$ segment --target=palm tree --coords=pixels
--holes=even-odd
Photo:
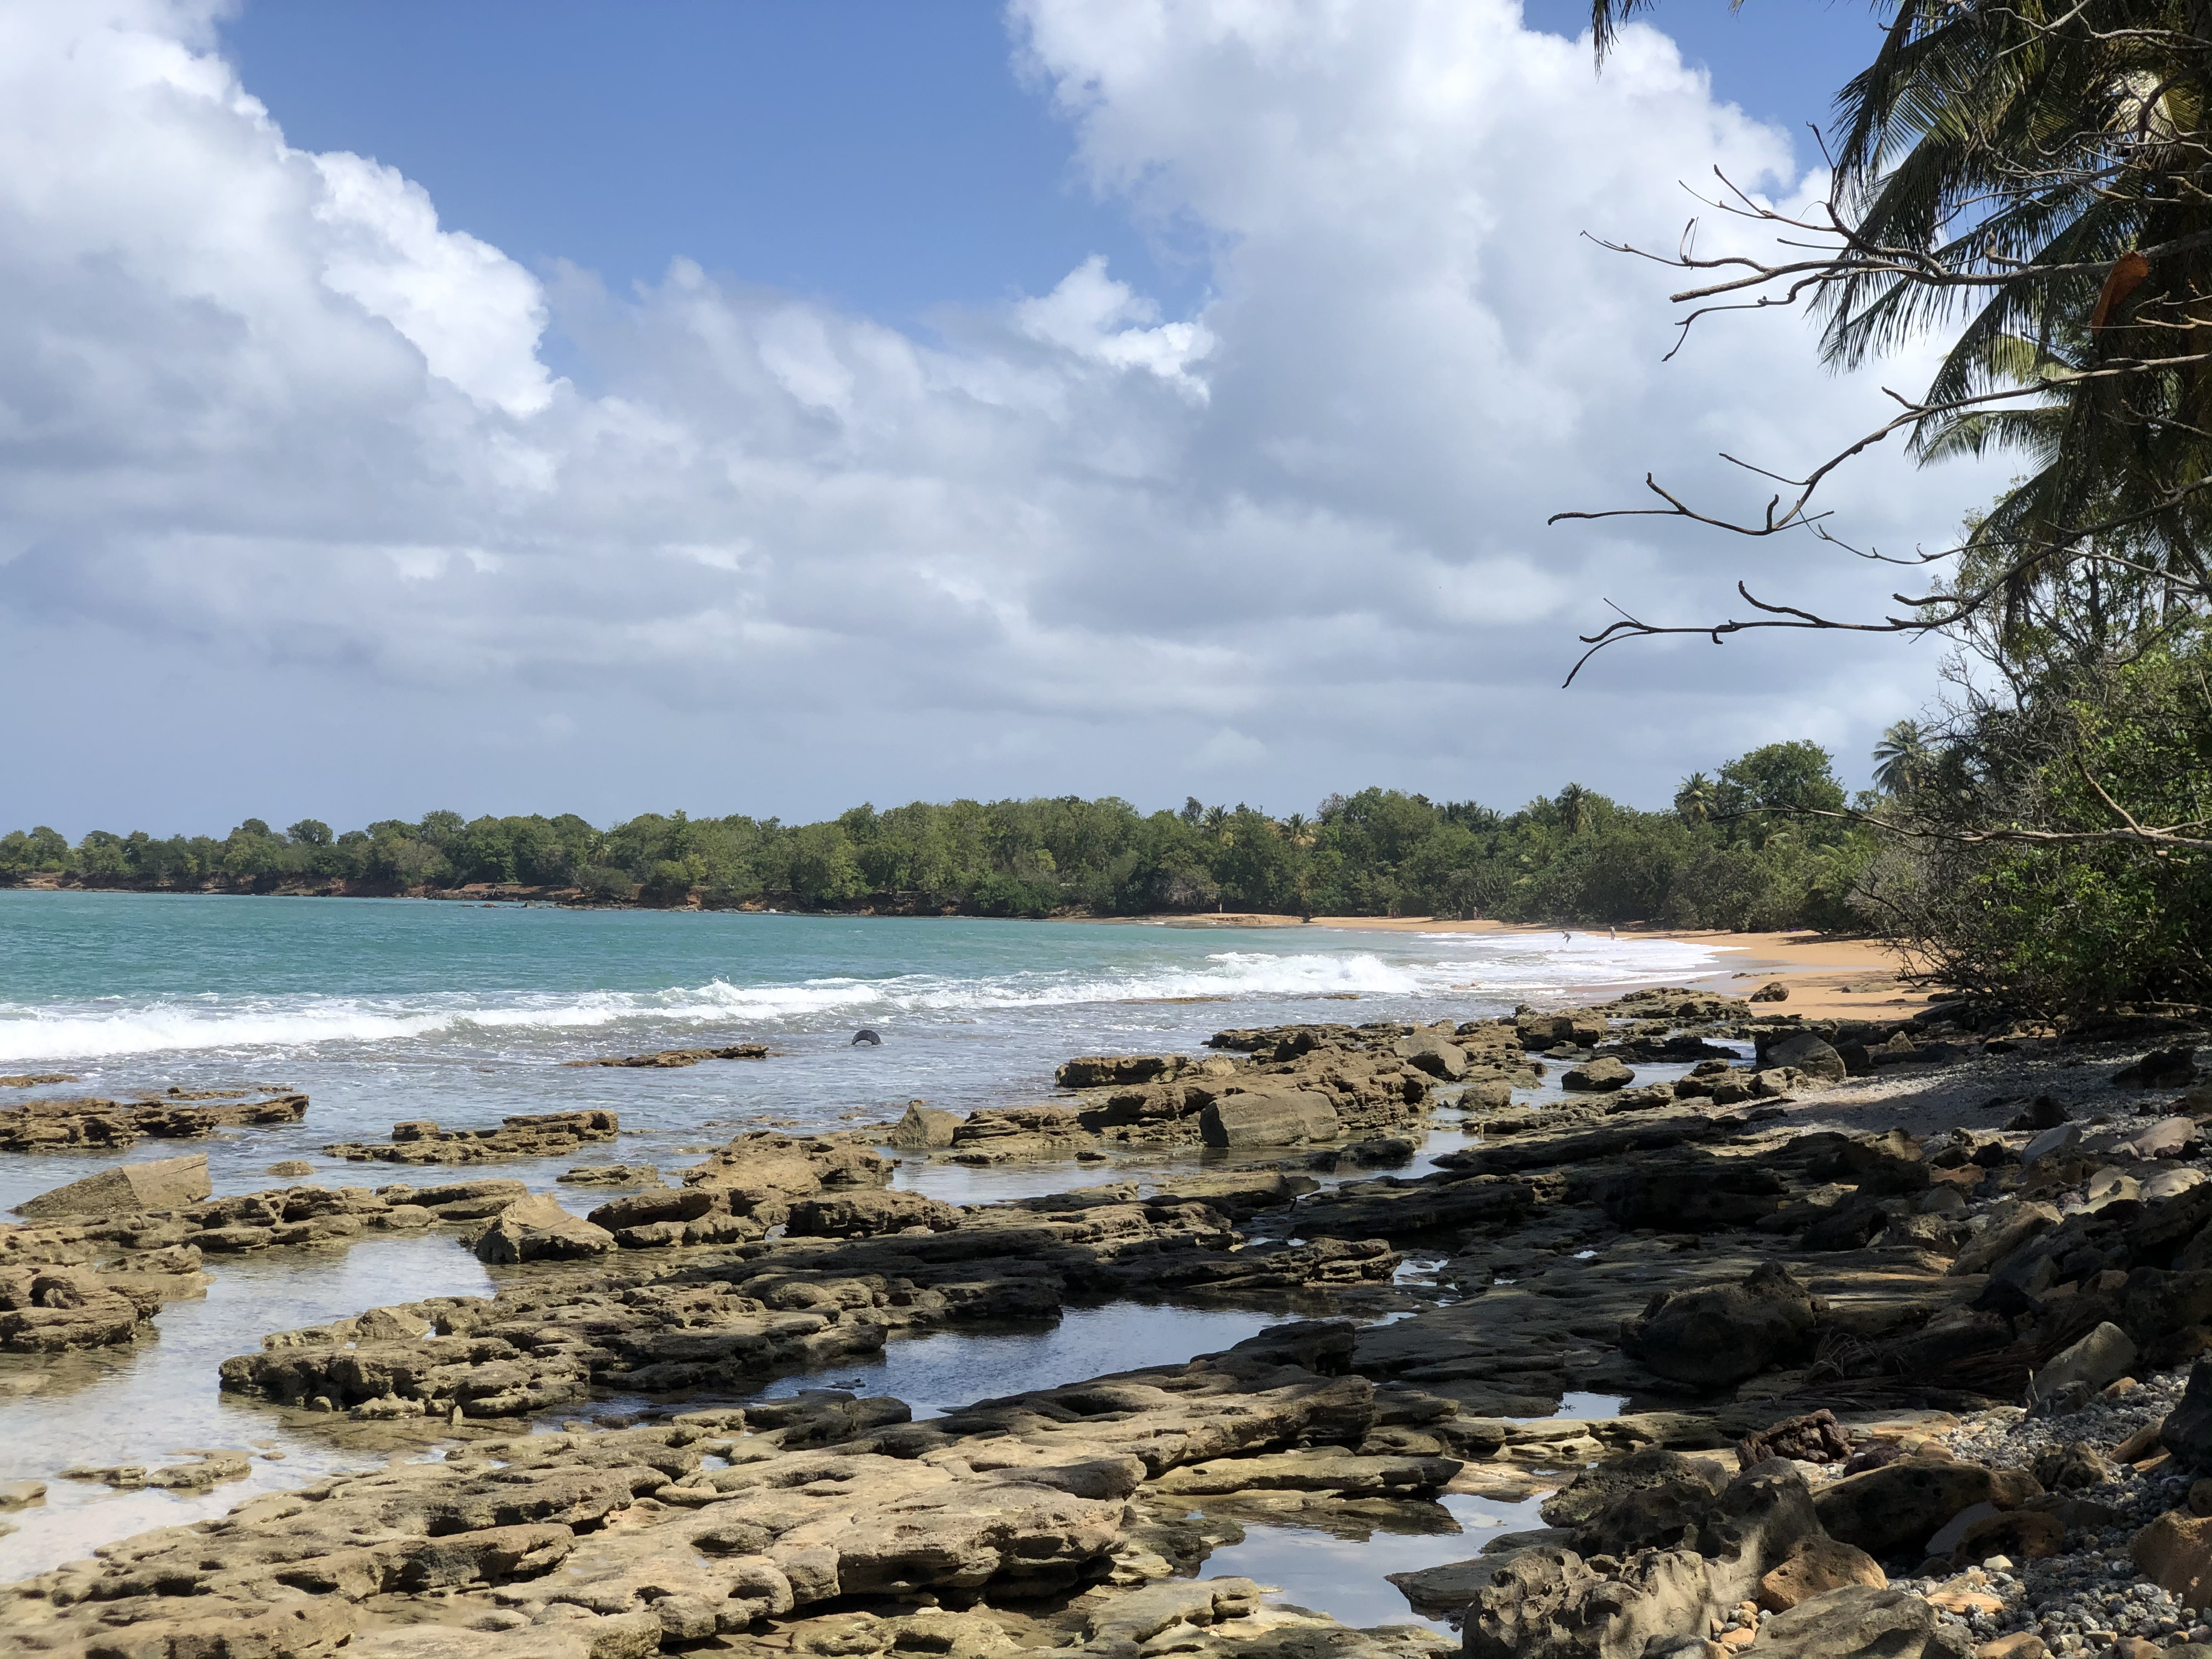
[[[2211,134],[2212,67],[2201,12],[2176,0],[1899,0],[1875,58],[1838,94],[1835,208],[1848,232],[1820,280],[1805,284],[1825,320],[1823,356],[1845,368],[1963,322],[1923,399],[1915,447],[1923,461],[2002,446],[2027,453],[2036,469],[1977,525],[1952,596],[2002,611],[2006,632],[2017,632],[2031,599],[2052,587],[2081,589],[2085,568],[2150,586],[2164,607],[2212,605],[2212,362],[2195,343],[2212,329],[2212,201],[2199,176]],[[1656,0],[1594,0],[1593,25],[1601,56],[1617,23]]]
[[[1704,823],[1709,820],[1717,801],[1717,789],[1712,780],[1701,771],[1694,771],[1684,781],[1675,794],[1674,804],[1679,816],[1691,823]]]
[[[1583,833],[1589,810],[1590,792],[1579,784],[1570,782],[1560,792],[1555,802],[1560,822],[1571,836]]]
[[[1916,721],[1909,719],[1894,723],[1885,730],[1873,751],[1875,785],[1884,793],[1895,797],[1910,793],[1926,772],[1933,758],[1933,749]]]

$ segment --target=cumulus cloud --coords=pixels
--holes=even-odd
[[[1066,114],[1084,179],[1139,216],[1200,229],[1212,261],[1203,306],[1174,319],[1092,258],[1047,294],[945,319],[928,339],[786,295],[720,283],[680,256],[649,290],[618,297],[574,269],[537,274],[440,222],[422,187],[365,157],[296,151],[216,50],[206,7],[153,0],[23,0],[0,13],[0,622],[20,641],[85,629],[320,676],[319,696],[428,693],[557,741],[590,727],[593,707],[682,711],[665,749],[633,738],[640,766],[679,765],[708,710],[781,793],[758,808],[812,811],[859,794],[1112,788],[1152,803],[1218,773],[1282,811],[1372,778],[1507,803],[1572,775],[1650,799],[1678,772],[1772,737],[1806,734],[1853,746],[1914,700],[1912,673],[1867,674],[1864,650],[1629,648],[1572,694],[1553,688],[1606,594],[1655,614],[1709,615],[1741,569],[1771,589],[1839,605],[1876,603],[1884,586],[1803,543],[1753,554],[1644,520],[1546,531],[1553,510],[1632,501],[1646,470],[1742,503],[1757,493],[1711,459],[1724,448],[1786,471],[1868,422],[1872,387],[1826,380],[1789,322],[1711,331],[1669,366],[1662,281],[1581,239],[1584,229],[1670,245],[1687,205],[1676,184],[1721,167],[1747,188],[1802,194],[1785,137],[1719,102],[1658,33],[1632,27],[1600,80],[1583,45],[1529,31],[1507,2],[1020,0],[1011,13],[1020,70]],[[1889,544],[1941,538],[1977,486],[1877,459],[1839,492],[1856,532]],[[540,343],[550,321],[579,349],[587,390],[550,372]],[[864,720],[834,772],[822,763],[820,721]],[[396,734],[370,775],[396,776],[409,751]]]

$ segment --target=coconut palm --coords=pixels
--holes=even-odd
[[[1950,592],[2003,610],[2011,626],[2039,584],[2067,582],[2086,564],[2149,583],[2201,610],[2212,602],[2212,575],[2202,550],[2212,539],[2212,355],[2197,343],[2212,337],[2212,198],[2203,187],[2212,67],[2203,15],[2174,0],[1885,0],[1895,9],[1874,59],[1838,93],[1834,209],[1846,230],[1820,278],[1805,286],[1824,322],[1823,356],[1849,367],[1937,329],[1960,330],[1924,395],[1915,447],[1923,461],[2004,447],[2027,453],[2036,469],[1976,526],[1970,571]],[[1601,54],[1618,22],[1655,0],[1595,0],[1592,21]]]
[[[1894,797],[1909,793],[1928,770],[1934,750],[1917,722],[1909,719],[1896,722],[1886,729],[1872,751],[1875,765],[1874,777],[1878,789]]]
[[[1717,786],[1702,770],[1691,773],[1674,795],[1674,805],[1679,816],[1692,823],[1704,823],[1710,819],[1717,801]]]

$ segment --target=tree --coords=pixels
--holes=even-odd
[[[1909,794],[1930,766],[1932,748],[1916,720],[1899,720],[1886,729],[1872,752],[1875,763],[1875,782],[1881,791],[1893,797]]]
[[[1909,635],[1948,630],[2010,610],[2041,585],[2081,586],[2085,570],[2154,591],[2160,606],[2203,616],[2212,602],[2204,541],[2212,524],[2212,353],[2197,344],[2212,324],[2212,198],[2201,185],[2212,100],[2212,21],[2179,0],[2083,0],[2061,7],[1994,0],[1901,0],[1875,59],[1843,88],[1829,197],[1803,215],[1776,210],[1725,183],[1710,204],[1723,221],[1777,238],[1773,252],[1700,251],[1693,240],[1658,260],[1686,273],[1684,330],[1720,311],[1807,306],[1823,321],[1823,356],[1846,367],[1962,321],[1930,384],[1844,451],[1794,477],[1743,461],[1784,486],[1754,517],[1704,510],[1648,477],[1662,505],[1621,511],[1687,519],[1757,538],[1799,532],[1850,547],[1820,502],[1822,484],[1852,456],[1902,431],[1924,460],[2003,446],[2030,454],[2036,469],[1954,544],[1893,562],[1928,572],[1929,586],[1883,618],[1833,618],[1740,592],[1756,614],[1717,623],[1655,625],[1630,614],[1589,637],[1588,656],[1620,639],[1674,632],[1723,638],[1751,629],[1839,629]],[[1601,58],[1616,23],[1651,0],[1595,0],[1594,30]]]

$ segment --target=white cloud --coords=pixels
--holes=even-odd
[[[1821,719],[1848,744],[1898,710],[1899,672],[1870,678],[1852,647],[1628,647],[1567,696],[1553,690],[1607,594],[1661,615],[1710,616],[1741,568],[1778,592],[1873,605],[1887,585],[1808,545],[1725,544],[1648,520],[1545,530],[1557,508],[1634,502],[1645,471],[1742,502],[1761,495],[1711,458],[1722,447],[1787,471],[1875,416],[1870,390],[1823,376],[1805,331],[1774,319],[1711,330],[1670,366],[1662,276],[1594,248],[1584,229],[1670,246],[1688,206],[1675,184],[1721,165],[1746,186],[1793,191],[1787,139],[1718,103],[1658,33],[1632,27],[1600,81],[1584,46],[1527,31],[1506,2],[1024,0],[1014,8],[1024,69],[1066,113],[1094,186],[1203,232],[1214,252],[1203,308],[1172,319],[1092,258],[1045,295],[948,320],[939,344],[793,296],[724,287],[681,258],[651,291],[617,299],[574,270],[539,281],[483,241],[444,229],[422,188],[362,157],[295,151],[212,49],[204,8],[148,0],[17,0],[0,22],[0,619],[35,636],[87,626],[329,674],[333,702],[373,686],[495,707],[520,694],[720,712],[798,811],[871,794],[1083,788],[1172,798],[1158,756],[1249,771],[1279,811],[1376,779],[1507,802],[1568,775],[1652,798],[1674,774]],[[1856,527],[1892,544],[1941,537],[1974,491],[1966,476],[1916,477],[1883,456],[1838,492]],[[549,372],[538,344],[554,317],[591,367],[589,393]],[[815,720],[872,733],[825,766]]]

